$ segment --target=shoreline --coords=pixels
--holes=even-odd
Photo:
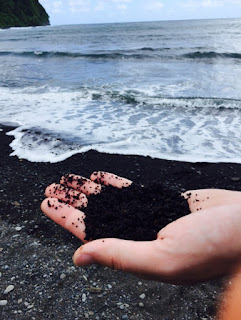
[[[0,171],[1,181],[0,216],[2,228],[1,236],[1,282],[0,286],[1,290],[0,300],[7,300],[7,304],[0,307],[3,319],[50,319],[54,317],[58,319],[131,319],[139,320],[152,319],[156,320],[191,319],[213,319],[217,305],[218,295],[222,290],[226,279],[221,279],[190,287],[170,285],[142,280],[130,275],[98,266],[75,268],[72,262],[72,254],[82,244],[79,240],[44,216],[40,209],[40,204],[44,197],[45,187],[51,183],[58,181],[63,174],[70,173],[75,173],[88,177],[93,171],[98,170],[108,171],[144,184],[154,180],[162,182],[164,186],[182,192],[189,189],[206,188],[223,188],[233,190],[241,190],[241,164],[227,163],[193,163],[156,159],[148,157],[110,154],[101,153],[93,150],[72,156],[64,161],[56,163],[35,163],[9,156],[11,152],[9,145],[13,138],[5,134],[13,128],[1,126],[0,137],[1,150],[0,163]],[[6,294],[2,294],[8,285],[14,285],[14,290]],[[145,299],[139,298],[145,292]]]
[[[163,185],[170,185],[170,179],[173,183],[173,188],[178,189],[179,186],[182,190],[202,188],[224,188],[234,190],[241,190],[241,164],[230,162],[192,162],[176,160],[171,160],[155,158],[149,156],[135,155],[113,154],[91,150],[81,153],[77,153],[62,161],[53,163],[49,162],[32,162],[24,159],[20,159],[16,156],[10,156],[12,150],[9,145],[14,138],[5,134],[16,127],[0,125],[1,130],[0,137],[2,156],[9,156],[9,161],[16,164],[18,160],[22,162],[27,163],[33,168],[41,169],[52,168],[54,169],[59,168],[61,174],[65,174],[67,169],[70,173],[72,168],[75,173],[77,173],[88,176],[95,170],[109,171],[128,178],[137,182],[142,182],[162,179]]]

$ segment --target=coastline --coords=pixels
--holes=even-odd
[[[1,126],[0,137],[1,152],[0,161],[1,191],[0,206],[0,216],[2,229],[1,236],[1,293],[0,300],[7,300],[7,304],[0,307],[0,313],[3,319],[47,319],[53,318],[60,319],[133,319],[137,320],[146,319],[179,319],[213,319],[217,304],[218,294],[222,291],[225,279],[221,279],[190,287],[176,286],[142,280],[133,276],[98,266],[75,268],[72,262],[72,254],[81,244],[79,240],[44,216],[40,209],[40,204],[44,196],[45,187],[52,182],[58,181],[62,174],[75,173],[88,177],[95,170],[109,171],[144,184],[153,180],[162,181],[165,186],[182,192],[189,189],[206,188],[223,188],[233,190],[241,190],[241,164],[227,163],[193,163],[154,159],[148,157],[110,154],[100,153],[93,150],[80,154],[75,155],[59,163],[35,163],[9,156],[11,149],[9,145],[13,138],[5,134],[13,128]],[[8,285],[14,285],[14,290],[6,294],[2,294]],[[139,298],[145,292],[145,299]]]

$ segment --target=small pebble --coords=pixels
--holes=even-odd
[[[18,226],[16,227],[15,228],[16,231],[21,231],[22,229],[22,227]]]
[[[240,180],[240,178],[238,177],[232,177],[231,180],[235,182],[241,181]]]
[[[14,286],[13,285],[9,285],[4,291],[4,294],[7,294],[13,290],[14,290]]]
[[[139,296],[141,299],[145,299],[146,296],[145,293],[143,293]]]
[[[5,306],[7,304],[7,300],[0,300],[0,306]]]
[[[98,287],[90,287],[88,288],[87,288],[90,293],[100,293],[102,290],[102,288]]]
[[[13,205],[14,203],[14,206],[19,207],[20,205],[21,204],[17,201],[14,201]]]
[[[67,276],[65,274],[61,274],[60,276],[60,280],[61,278],[62,280]]]
[[[87,297],[85,293],[83,293],[82,296],[82,302],[85,302],[87,299]]]
[[[144,307],[144,303],[140,302],[139,305],[140,307]]]

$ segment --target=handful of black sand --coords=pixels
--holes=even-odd
[[[180,194],[180,192],[163,187],[160,183],[153,183],[147,186],[144,186],[134,183],[126,188],[119,189],[111,186],[106,187],[100,194],[90,196],[87,208],[82,209],[86,215],[85,219],[86,231],[86,240],[92,240],[102,238],[118,238],[131,240],[144,241],[155,240],[158,232],[169,223],[181,217],[190,213],[189,207],[187,201]]]

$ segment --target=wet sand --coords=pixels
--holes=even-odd
[[[142,280],[132,275],[98,266],[93,266],[81,268],[74,267],[72,260],[73,253],[82,243],[65,230],[48,219],[40,210],[40,204],[44,196],[45,187],[50,183],[58,181],[62,174],[75,173],[88,177],[95,170],[109,171],[128,178],[138,183],[149,183],[153,180],[161,181],[164,186],[173,190],[182,192],[189,189],[206,188],[224,188],[232,190],[241,190],[241,165],[226,163],[213,164],[207,163],[195,163],[168,161],[148,157],[113,155],[91,151],[73,156],[65,161],[54,164],[46,163],[35,163],[9,156],[11,152],[10,143],[13,139],[4,133],[12,128],[2,127],[4,130],[0,132],[0,143],[1,147],[0,162],[0,217],[1,221],[0,264],[0,300],[6,300],[0,308],[0,319],[122,319],[149,320],[213,319],[217,306],[218,296],[228,279],[220,279],[193,286],[177,286]],[[4,295],[4,290],[10,285],[14,285],[14,289]]]

